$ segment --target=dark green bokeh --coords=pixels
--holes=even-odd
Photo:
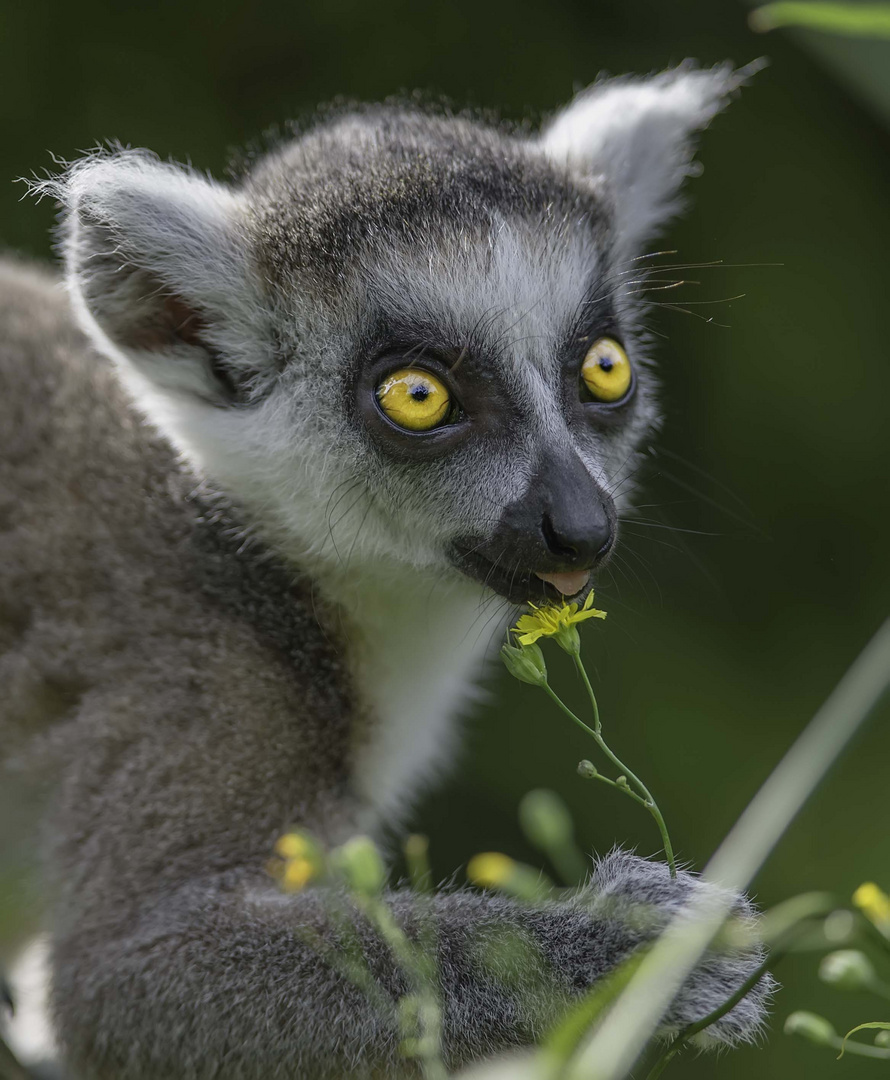
[[[12,181],[111,137],[221,173],[230,149],[334,96],[374,98],[417,87],[517,117],[549,111],[600,72],[651,71],[686,57],[744,62],[767,51],[773,62],[703,139],[704,176],[690,184],[693,212],[662,244],[690,263],[721,260],[730,265],[687,272],[697,282],[665,297],[694,312],[656,311],[668,422],[650,472],[643,516],[660,526],[628,525],[623,556],[603,578],[597,599],[611,614],[584,635],[611,740],[656,792],[681,855],[699,866],[889,609],[887,523],[890,375],[885,339],[890,143],[885,129],[786,37],[758,38],[746,29],[744,8],[727,2],[462,0],[431,8],[401,0],[246,4],[200,0],[131,5],[87,0],[73,5],[5,4],[0,19],[0,113],[5,151],[0,176],[0,244],[46,257],[53,207],[24,201]],[[460,772],[423,805],[414,824],[432,835],[437,869],[443,876],[477,850],[500,848],[533,860],[516,827],[516,803],[530,786],[552,786],[570,800],[583,843],[603,850],[619,839],[653,853],[658,835],[639,807],[575,776],[575,763],[592,749],[535,691],[499,678],[490,705],[474,717]],[[766,906],[800,890],[829,888],[846,898],[864,878],[890,886],[887,782],[890,742],[885,708],[797,821],[756,884],[757,899]],[[822,1010],[842,1029],[881,1013],[878,1003],[827,991],[815,981],[812,957],[786,962],[769,1048],[680,1064],[673,1072],[692,1077],[869,1075],[881,1065],[834,1056],[780,1034],[781,1019],[795,1007]],[[572,675],[563,664],[563,685],[574,693]]]

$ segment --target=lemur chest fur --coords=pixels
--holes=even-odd
[[[353,737],[352,783],[364,809],[362,827],[372,827],[377,819],[390,820],[407,806],[422,786],[449,765],[456,749],[458,716],[471,701],[492,639],[491,612],[485,607],[483,590],[472,582],[448,584],[432,582],[428,573],[376,564],[340,573],[335,586],[344,609],[345,633],[359,702]]]

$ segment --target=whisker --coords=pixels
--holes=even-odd
[[[686,528],[671,525],[631,516],[621,518],[623,525],[638,525],[645,528],[665,529],[672,532],[711,537],[720,537],[726,534],[716,532]]]
[[[646,585],[636,573],[629,559],[634,558],[641,568],[646,571],[655,587],[658,594],[659,604],[663,605],[664,599],[660,580],[642,554],[636,550],[632,543],[625,543],[622,548],[621,554],[629,571],[633,572],[639,583],[645,597],[649,603],[648,591]]]
[[[347,556],[345,567],[348,568],[360,534],[363,530],[368,517],[373,505],[373,495],[369,490],[365,489],[363,493],[368,499],[368,504],[356,531]]]
[[[698,306],[727,303],[744,298],[748,294],[738,294],[730,297],[716,299],[691,301],[689,300],[683,300],[682,303],[687,306]],[[655,301],[651,301],[654,306],[663,306]]]
[[[697,318],[703,322],[724,328],[730,329],[731,325],[717,322],[714,317],[706,317],[696,312],[691,311],[684,307],[673,304],[652,302],[654,306],[686,314]]]
[[[659,457],[668,457],[694,472],[715,485],[747,511],[751,514],[751,508],[738,494],[706,470],[666,447],[659,447],[654,456]]]
[[[689,553],[684,547],[679,544],[670,543],[669,541],[650,536],[646,536],[647,542],[660,545],[674,551],[689,554]],[[629,528],[626,524],[623,529],[627,530]]]

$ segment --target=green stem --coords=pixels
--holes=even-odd
[[[740,1002],[757,984],[770,968],[786,953],[782,952],[770,954],[725,1002],[706,1016],[682,1029],[666,1052],[661,1057],[647,1076],[645,1080],[656,1080],[661,1074],[666,1066],[683,1048],[690,1038],[719,1020]]]
[[[670,1061],[681,1051],[690,1038],[719,1020],[730,1011],[757,985],[761,978],[785,956],[799,938],[802,931],[816,915],[808,915],[780,935],[770,954],[739,987],[729,998],[709,1014],[680,1031],[671,1045],[658,1060],[647,1075],[646,1080],[656,1080]]]
[[[562,700],[555,692],[549,684],[549,682],[543,682],[542,687],[547,694],[559,708],[583,730],[593,738],[597,737],[596,732],[581,720]]]
[[[622,792],[636,801],[642,806],[649,809],[645,799],[628,787],[622,785],[598,772],[594,779],[598,780]]]
[[[682,1046],[675,1042],[671,1046],[659,1059],[647,1076],[645,1080],[655,1080],[659,1077],[670,1062],[679,1052]]]
[[[602,728],[596,696],[579,654],[575,653],[572,658],[585,686],[591,705],[594,717],[594,730],[583,725],[595,740],[600,748],[613,764],[635,784],[643,798],[643,803],[655,820],[660,832],[666,856],[672,877],[676,877],[677,872],[675,856],[663,816],[655,800],[646,786],[614,753],[607,745],[602,735]]]
[[[677,872],[674,853],[664,820],[658,807],[645,785],[639,779],[610,749],[605,742],[600,732],[588,726],[566,705],[547,682],[543,682],[542,688],[556,705],[597,743],[600,748],[613,764],[636,784],[643,793],[643,798],[628,787],[623,786],[605,777],[599,778],[633,798],[647,809],[656,821],[660,832],[670,871],[672,877],[676,877]],[[595,707],[595,722],[600,723],[592,688],[590,692]],[[584,672],[585,682],[589,685]]]
[[[890,1059],[890,1050],[868,1044],[859,1043],[854,1040],[845,1040],[838,1036],[831,1044],[835,1049],[843,1050],[844,1054],[853,1054],[866,1057],[886,1060]]]
[[[447,1080],[447,1071],[441,1055],[442,1030],[441,1009],[436,988],[435,960],[418,949],[395,920],[386,903],[379,899],[355,896],[355,900],[389,946],[397,962],[411,984],[420,1007],[419,1017],[420,1031],[415,1052],[426,1080]]]
[[[753,799],[705,867],[704,880],[719,883],[724,890],[722,903],[712,892],[691,901],[650,948],[632,980],[612,1005],[609,1013],[584,1046],[578,1061],[578,1075],[625,1076],[630,1072],[647,1041],[656,1030],[677,989],[700,961],[732,905],[732,896],[744,890],[838,756],[890,688],[890,620],[886,621]]]

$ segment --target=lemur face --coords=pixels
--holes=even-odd
[[[586,594],[594,567],[606,560],[616,540],[619,504],[626,500],[636,452],[655,422],[653,380],[633,298],[639,282],[635,261],[616,256],[608,201],[595,184],[578,183],[520,145],[503,140],[496,154],[475,145],[456,163],[454,154],[427,161],[420,175],[413,160],[371,160],[370,169],[389,178],[380,194],[365,187],[350,220],[376,225],[358,233],[343,227],[344,192],[322,191],[308,223],[303,204],[285,201],[280,188],[281,173],[257,181],[262,259],[279,294],[279,311],[300,310],[300,297],[313,290],[329,324],[324,336],[340,343],[338,350],[311,364],[311,381],[325,388],[325,409],[336,413],[340,470],[358,481],[355,554],[368,534],[388,533],[387,547],[444,572],[466,575],[514,602]],[[295,232],[315,237],[320,250],[339,253],[329,270],[317,252],[299,256],[315,269],[312,281],[302,275],[288,240]],[[281,339],[286,356],[305,356],[308,333],[296,318]],[[266,182],[276,197],[262,208]],[[302,400],[317,392],[303,383]]]
[[[412,566],[448,580],[474,579],[513,602],[583,595],[616,542],[618,513],[630,495],[637,455],[658,419],[639,296],[643,247],[672,211],[691,156],[690,135],[715,115],[739,79],[724,69],[682,69],[644,81],[618,80],[597,85],[535,136],[515,134],[471,120],[386,106],[338,116],[267,156],[236,186],[223,187],[137,152],[88,158],[48,187],[67,207],[65,247],[72,293],[93,339],[119,361],[147,414],[289,551],[333,568],[380,563]]]

